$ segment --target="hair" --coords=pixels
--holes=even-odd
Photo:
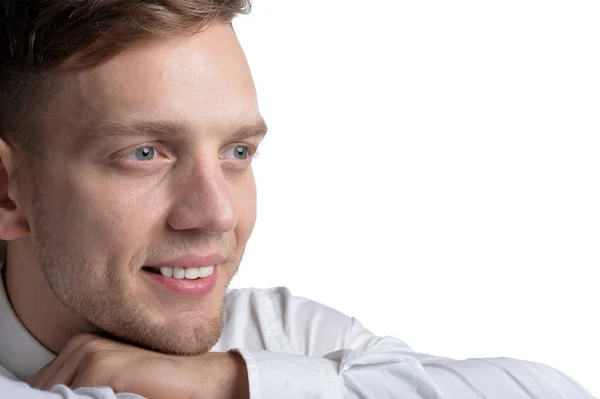
[[[36,147],[38,125],[36,108],[51,96],[58,67],[66,65],[75,68],[87,68],[107,61],[141,40],[156,37],[166,37],[197,32],[216,21],[229,23],[236,15],[248,13],[251,7],[251,0],[0,0],[0,137],[26,149],[31,150]]]

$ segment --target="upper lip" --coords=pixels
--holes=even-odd
[[[161,268],[159,267],[198,268],[210,266],[215,266],[224,262],[225,261],[225,257],[217,253],[205,255],[189,254],[182,257],[148,265],[146,266]]]

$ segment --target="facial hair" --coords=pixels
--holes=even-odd
[[[119,273],[112,273],[108,264],[97,261],[95,263],[85,252],[85,244],[77,242],[77,235],[70,233],[61,225],[59,212],[52,213],[45,204],[36,183],[32,200],[33,206],[33,238],[37,245],[38,259],[41,271],[50,289],[62,307],[70,313],[72,318],[85,323],[89,328],[88,332],[96,333],[112,339],[166,354],[191,356],[206,353],[217,343],[222,333],[223,325],[223,305],[224,297],[220,299],[219,306],[201,317],[196,317],[194,323],[183,331],[176,325],[163,325],[157,322],[150,310],[135,297]],[[129,270],[133,270],[141,259],[130,259]],[[237,273],[238,261],[233,274]]]

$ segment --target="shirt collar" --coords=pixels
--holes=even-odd
[[[48,363],[54,360],[55,356],[32,336],[21,322],[15,313],[8,299],[2,278],[0,273],[0,365],[2,366],[22,381],[26,381],[33,377],[40,369]],[[0,271],[2,267],[2,263],[0,263]]]

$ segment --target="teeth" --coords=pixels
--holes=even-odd
[[[178,279],[182,279],[195,280],[195,279],[208,277],[214,273],[214,266],[207,266],[209,267],[195,268],[181,268],[161,267],[160,272],[163,276]]]
[[[163,276],[169,277],[173,277],[173,268],[167,267],[162,267],[161,266],[160,271]]]
[[[178,279],[184,279],[185,277],[185,270],[182,268],[173,268],[173,278]]]
[[[202,278],[207,277],[213,274],[214,270],[214,266],[210,266],[206,267],[203,267],[198,269],[199,271],[199,277]]]
[[[197,268],[187,268],[185,271],[185,278],[188,279],[197,279],[199,276],[199,269]]]

